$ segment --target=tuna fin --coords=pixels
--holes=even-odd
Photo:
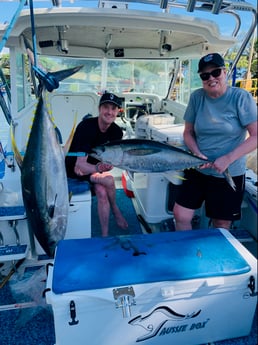
[[[18,149],[15,139],[14,132],[14,128],[13,123],[11,123],[10,130],[10,134],[12,146],[14,154],[15,159],[20,169],[22,168],[22,165],[23,159]]]
[[[58,127],[54,124],[54,128],[56,133],[57,140],[61,146],[62,143],[62,136],[61,132]]]
[[[76,123],[77,117],[78,112],[77,111],[74,117],[74,121],[72,129],[68,138],[63,148],[64,152],[64,153],[66,156],[68,152],[72,142],[74,135],[76,127]]]
[[[183,176],[183,174],[182,172],[180,176],[180,172],[173,170],[172,170],[170,171],[163,172],[163,175],[170,181],[175,184],[178,184],[178,181],[176,180],[180,180],[182,181],[187,179]]]
[[[182,176],[176,174],[172,176],[176,178],[177,178],[183,181],[184,180],[186,180],[186,178]]]
[[[230,176],[229,172],[227,168],[223,174],[225,177],[231,188],[235,191],[236,191],[236,186],[231,175]]]
[[[54,204],[50,205],[48,209],[48,214],[50,218],[53,218],[54,216],[55,207],[57,196],[58,195],[55,195],[55,199]]]

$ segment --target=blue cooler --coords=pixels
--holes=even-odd
[[[131,345],[135,344],[160,345],[184,345],[199,344],[248,335],[251,329],[257,301],[257,261],[228,231],[220,229],[189,231],[100,238],[64,240],[58,244],[53,268],[49,272],[47,286],[50,290],[47,294],[47,303],[52,305],[54,316],[56,339],[56,345]]]

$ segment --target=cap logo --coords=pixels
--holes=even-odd
[[[205,55],[204,60],[205,62],[209,62],[213,60],[213,54],[210,54],[206,56]]]
[[[112,94],[110,94],[110,99],[113,100],[114,99],[114,95]]]

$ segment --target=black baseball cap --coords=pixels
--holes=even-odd
[[[220,54],[216,53],[212,53],[205,56],[200,59],[198,67],[198,73],[200,73],[204,68],[208,66],[213,65],[217,67],[224,67],[225,65],[224,59],[223,58]]]
[[[118,107],[121,108],[121,102],[120,98],[115,95],[116,94],[105,92],[107,93],[104,93],[100,99],[99,106],[105,103],[110,103],[114,104]]]

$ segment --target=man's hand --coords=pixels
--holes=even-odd
[[[104,172],[109,171],[113,169],[113,165],[107,163],[99,162],[98,164],[97,162],[96,168],[97,172],[101,173]]]

